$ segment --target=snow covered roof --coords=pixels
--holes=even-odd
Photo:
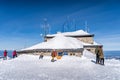
[[[66,32],[62,33],[63,35],[68,36],[82,36],[85,35],[83,36],[90,35],[92,34],[86,32],[82,30],[79,30],[71,32]],[[52,37],[56,35],[57,34],[48,34],[47,37]]]
[[[102,45],[94,41],[93,44],[86,43],[82,42],[83,45],[86,46],[102,46]]]
[[[21,50],[27,50],[40,49],[76,49],[83,48],[82,42],[78,40],[75,38],[69,37],[65,37],[63,34],[59,33],[60,34],[56,34],[55,37],[50,40],[49,41],[40,43],[28,48],[24,49]]]

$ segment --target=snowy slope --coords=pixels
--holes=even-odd
[[[83,57],[90,59],[95,59],[95,55],[89,51],[85,49],[83,52]]]
[[[24,49],[21,50],[26,50],[39,49],[74,49],[83,48],[82,42],[81,42],[78,40],[74,38],[68,37],[66,37],[60,33],[58,33],[55,37],[50,40],[46,42],[43,42],[28,48]]]
[[[47,56],[44,57],[43,60],[38,60],[39,56],[33,55],[28,55],[22,54],[24,55],[21,55],[17,58],[9,60],[3,61],[4,60],[0,60],[0,80],[119,80],[120,78],[120,61],[118,60],[106,60],[105,62],[105,66],[98,65],[91,61],[91,60],[95,60],[92,58],[87,58],[91,56],[90,55],[86,56],[79,58],[81,57],[69,56],[63,56],[61,60],[58,60],[55,62],[54,63],[50,61],[51,59],[51,57]],[[86,53],[87,54],[90,52]],[[85,52],[87,52],[86,50]]]

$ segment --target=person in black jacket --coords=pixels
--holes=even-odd
[[[100,59],[99,50],[97,46],[95,50],[96,56],[96,63],[97,65],[100,61]]]

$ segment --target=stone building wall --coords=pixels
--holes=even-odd
[[[93,37],[77,37],[79,38],[75,38],[81,41],[86,43],[93,44],[93,41],[94,43]]]
[[[80,57],[84,54],[81,52],[68,52],[69,57],[70,56],[75,56]]]
[[[93,44],[94,40],[93,41],[93,37],[72,37],[75,38],[83,42]],[[53,38],[45,38],[45,40],[46,42],[50,40],[51,39]]]
[[[43,54],[45,56],[51,56],[51,52],[36,52],[32,54],[37,55]]]
[[[86,49],[91,52],[95,54],[95,52],[96,46],[84,46],[84,49]],[[99,47],[103,45],[97,45]],[[103,49],[102,46],[101,48]]]
[[[79,52],[67,52],[69,56],[76,56],[81,57],[82,55],[82,53],[83,51]],[[45,56],[51,56],[51,52],[35,52],[31,54],[38,55],[43,54]],[[64,55],[64,54],[63,53],[63,55]]]
[[[83,47],[86,49],[91,52],[95,54],[95,51],[96,47]]]

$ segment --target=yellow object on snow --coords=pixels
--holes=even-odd
[[[60,59],[61,59],[62,56],[58,56],[55,58]]]

